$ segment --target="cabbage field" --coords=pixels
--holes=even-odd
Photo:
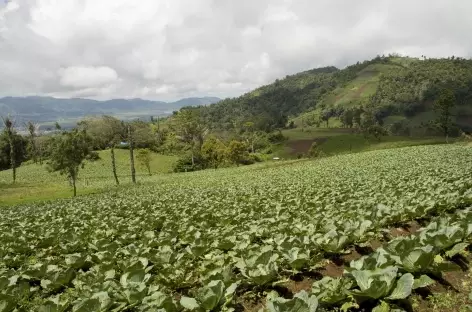
[[[451,259],[465,250],[472,241],[472,147],[457,145],[402,148],[339,156],[268,167],[257,166],[161,176],[137,187],[122,187],[107,193],[45,203],[4,208],[0,210],[0,311],[234,311],[253,310],[313,312],[367,307],[376,311],[387,311],[391,308],[401,309],[401,304],[413,291],[439,282],[443,273],[458,267]],[[355,246],[370,251],[346,264],[342,276],[325,275],[322,267],[354,251]],[[424,226],[417,233],[395,238],[388,235],[389,229],[408,224],[413,219]],[[308,278],[315,280],[307,289],[290,292],[286,285]]]

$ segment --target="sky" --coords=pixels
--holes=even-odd
[[[317,67],[333,65],[341,68],[347,65],[383,54],[398,53],[411,56],[444,57],[454,55],[468,58],[472,56],[472,17],[472,0],[230,0],[0,0],[0,96],[24,96],[33,95],[103,99],[116,98],[141,98],[167,101],[192,96],[234,97],[289,74]]]

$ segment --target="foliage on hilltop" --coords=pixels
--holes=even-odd
[[[287,127],[288,119],[307,112],[317,112],[306,117],[313,124],[326,122],[332,117],[341,119],[344,112],[351,109],[369,110],[381,124],[388,116],[399,116],[405,119],[411,119],[423,113],[435,111],[433,105],[444,88],[452,90],[456,99],[455,119],[458,126],[468,131],[472,130],[472,60],[454,57],[439,59],[423,59],[405,58],[393,55],[375,57],[377,58],[340,69],[329,67],[310,70],[289,76],[236,98],[226,99],[216,104],[199,108],[206,121],[211,128],[230,130],[241,129],[244,122],[253,122],[256,129],[266,131]]]

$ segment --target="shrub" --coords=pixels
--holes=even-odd
[[[312,158],[316,158],[320,156],[321,154],[321,150],[320,152],[319,146],[317,142],[313,142],[308,152],[308,157]]]
[[[410,134],[410,128],[408,122],[404,120],[400,120],[402,121],[397,121],[393,123],[389,126],[388,131],[393,135],[405,136],[409,136]]]
[[[279,131],[274,133],[269,134],[268,138],[269,142],[274,144],[284,142],[287,138]]]
[[[192,156],[188,154],[183,156],[177,160],[173,167],[173,171],[176,172],[186,172],[197,171],[202,170],[206,168],[206,166],[202,157],[198,155],[194,156],[194,162],[192,165]]]

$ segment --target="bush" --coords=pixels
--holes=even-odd
[[[256,162],[253,157],[249,156],[245,158],[240,160],[238,164],[245,165],[251,165],[255,163]]]
[[[268,135],[268,139],[270,143],[274,144],[283,142],[287,139],[279,130],[278,132],[272,133]]]
[[[197,171],[202,170],[206,168],[206,166],[202,157],[200,156],[195,156],[194,159],[194,164],[192,164],[192,156],[188,154],[187,154],[178,159],[176,163],[174,164],[173,169],[174,172],[186,172]]]
[[[402,121],[397,121],[393,123],[389,126],[388,131],[393,135],[405,136],[409,136],[410,134],[410,128],[408,122],[404,120],[400,120]]]
[[[308,157],[312,158],[316,158],[320,156],[321,154],[321,150],[320,152],[319,146],[317,142],[313,142],[308,152]]]
[[[251,163],[263,162],[267,160],[267,156],[263,154],[259,153],[251,153],[248,158],[253,162]]]
[[[100,160],[100,156],[98,152],[94,151],[93,151],[88,155],[87,160],[92,161],[96,161]]]

